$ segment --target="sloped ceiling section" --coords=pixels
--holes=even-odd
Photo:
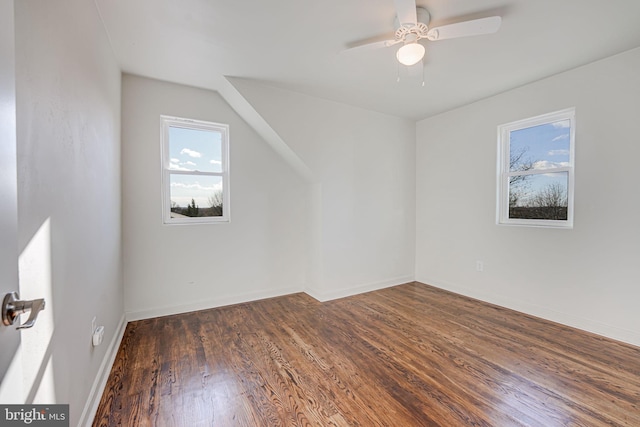
[[[640,26],[636,24],[640,11],[640,2],[636,0],[614,0],[607,2],[592,0],[418,0],[418,4],[430,10],[432,26],[495,15],[504,17],[498,34],[426,43],[425,86],[421,86],[421,76],[411,77],[395,60],[395,47],[349,55],[340,54],[349,44],[392,33],[395,14],[393,0],[368,0],[305,2],[287,0],[259,1],[185,0],[178,2],[159,2],[155,0],[95,0],[123,72],[214,90],[223,90],[226,75],[247,78],[284,88],[377,111],[417,120],[631,49],[640,45]]]
[[[312,183],[314,179],[312,172],[302,160],[283,140],[280,136],[265,120],[262,116],[246,98],[239,89],[242,87],[242,80],[235,78],[226,78],[226,84],[222,84],[219,89],[219,92],[230,105],[277,153],[308,183]]]

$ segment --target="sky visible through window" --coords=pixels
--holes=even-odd
[[[526,205],[529,199],[551,185],[560,185],[566,193],[568,185],[568,172],[552,172],[557,168],[570,166],[570,142],[571,120],[562,120],[556,122],[515,130],[510,132],[509,150],[511,159],[518,159],[517,161],[511,160],[510,172],[514,172],[526,170],[535,171],[547,170],[549,172],[529,176],[526,181],[526,197],[522,197],[518,204]]]
[[[170,126],[169,131],[169,140],[170,170],[181,171],[222,172],[222,136],[220,132],[208,130],[189,129]],[[210,207],[210,197],[222,190],[222,178],[218,176],[208,176],[184,174],[172,174],[170,180],[171,201],[181,207],[187,206],[193,199],[199,207]]]

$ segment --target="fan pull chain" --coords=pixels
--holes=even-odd
[[[398,62],[397,65],[397,78],[396,82],[399,83],[400,81],[400,66]]]

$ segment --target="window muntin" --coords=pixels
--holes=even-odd
[[[499,126],[498,210],[497,221],[502,224],[571,228],[573,223],[573,203],[575,112],[573,108]]]
[[[229,202],[228,125],[166,116],[161,116],[162,132],[163,209],[163,220],[165,224],[183,224],[229,222]]]

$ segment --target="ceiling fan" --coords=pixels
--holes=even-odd
[[[394,0],[397,15],[396,30],[392,39],[358,45],[344,51],[349,52],[360,50],[367,50],[388,47],[403,43],[396,53],[396,58],[400,63],[409,67],[418,64],[422,74],[422,62],[425,52],[425,47],[419,42],[423,40],[436,41],[462,37],[496,33],[501,26],[501,16],[496,16],[460,22],[429,29],[430,15],[426,9],[416,6],[415,0]]]

